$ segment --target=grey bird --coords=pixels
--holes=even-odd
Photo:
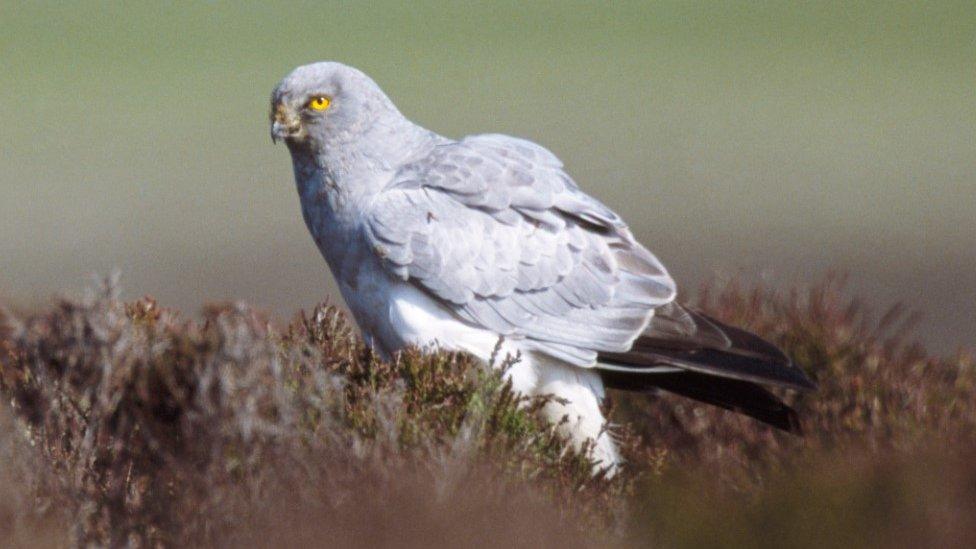
[[[815,385],[780,350],[760,338],[675,303],[676,285],[659,260],[636,240],[621,217],[579,188],[553,153],[530,141],[497,134],[476,135],[453,141],[407,120],[373,80],[357,69],[335,62],[320,62],[296,68],[277,85],[271,96],[271,137],[285,142],[290,151],[303,217],[367,343],[387,357],[408,346],[468,352],[488,362],[492,356],[519,356],[519,360],[504,373],[522,395],[555,395],[543,412],[575,449],[587,447],[596,467],[614,473],[622,461],[600,407],[606,387],[649,392],[665,390],[739,412],[786,431],[799,431],[798,415],[762,385],[807,390]]]

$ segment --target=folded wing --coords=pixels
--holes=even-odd
[[[661,263],[635,239],[620,218],[606,206],[581,191],[551,152],[530,142],[500,135],[483,135],[438,145],[429,155],[400,169],[388,187],[373,201],[364,226],[367,240],[392,273],[426,291],[462,322],[522,341],[524,347],[578,366],[599,369],[607,386],[633,390],[663,389],[747,414],[783,429],[794,430],[797,425],[795,413],[759,384],[809,390],[813,383],[775,347],[756,336],[675,304],[675,284]]]
[[[550,152],[527,141],[489,134],[439,146],[429,156],[401,169],[390,186],[375,199],[366,223],[367,239],[393,273],[433,294],[462,321],[514,338],[521,338],[539,351],[582,367],[594,366],[597,352],[625,352],[648,324],[654,308],[672,301],[676,286],[659,261],[634,239],[616,213],[581,191]]]

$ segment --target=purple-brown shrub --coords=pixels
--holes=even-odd
[[[842,279],[832,278],[809,290],[783,293],[731,283],[701,290],[696,305],[723,320],[752,329],[781,345],[820,384],[817,393],[783,395],[804,417],[805,438],[785,435],[734,414],[669,395],[612,394],[612,417],[621,427],[629,467],[615,480],[592,479],[587,461],[566,451],[551,429],[534,417],[540,401],[519,402],[497,375],[466,356],[409,351],[385,363],[362,344],[335,308],[321,306],[278,329],[264,316],[241,304],[208,305],[199,319],[187,319],[147,298],[129,303],[118,300],[112,283],[81,300],[61,300],[37,315],[8,314],[0,322],[0,389],[11,406],[0,415],[0,534],[22,545],[206,546],[389,545],[571,546],[660,544],[670,546],[963,545],[976,539],[976,444],[976,373],[971,355],[936,358],[910,342],[911,317],[895,309],[878,319],[844,292]]]

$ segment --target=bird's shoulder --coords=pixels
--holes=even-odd
[[[614,287],[619,268],[635,269],[659,282],[671,283],[662,265],[635,240],[619,216],[602,203],[579,190],[555,155],[538,145],[522,139],[490,133],[436,145],[422,157],[405,164],[389,186],[376,196],[365,218],[366,235],[375,252],[401,277],[419,280],[447,299],[463,304],[473,297],[507,296],[514,291],[538,291],[556,285],[580,267],[597,278],[608,277],[593,287]],[[588,292],[578,305],[596,306],[609,299],[609,292]]]
[[[462,320],[498,334],[531,338],[544,352],[579,365],[592,364],[597,350],[626,350],[648,321],[653,308],[674,299],[674,284],[663,265],[632,237],[624,222],[606,206],[578,189],[554,154],[531,142],[490,134],[437,145],[423,157],[402,166],[394,182],[377,195],[365,218],[365,238],[388,272],[421,288]]]
[[[511,224],[525,218],[536,224],[559,229],[565,226],[565,218],[574,218],[594,229],[621,232],[626,232],[626,224],[613,210],[583,191],[566,171],[561,160],[546,148],[528,140],[501,134],[478,134],[457,141],[445,140],[432,147],[421,156],[401,166],[394,174],[378,201],[400,191],[423,190],[422,196],[427,198],[439,193],[468,208],[488,213],[498,222]]]

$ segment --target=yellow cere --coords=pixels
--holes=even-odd
[[[310,109],[317,111],[324,111],[330,106],[331,102],[329,98],[324,96],[317,96],[310,99],[307,105]]]

